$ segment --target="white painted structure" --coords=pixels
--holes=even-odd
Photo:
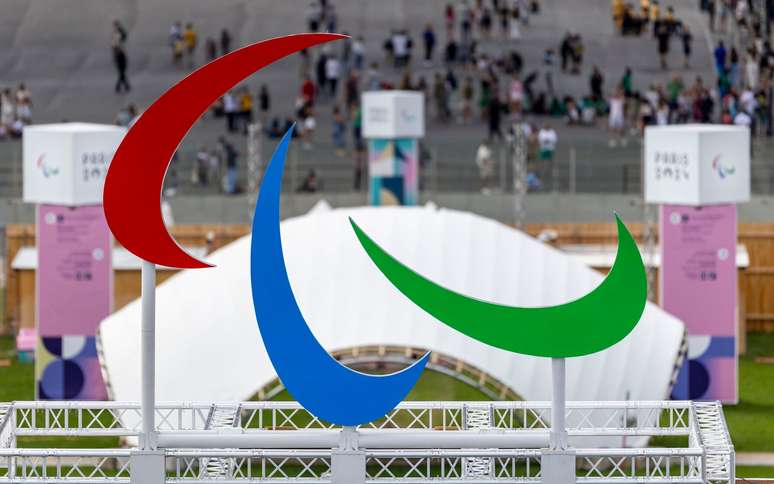
[[[105,176],[110,162],[126,132],[126,128],[110,125],[83,123],[63,123],[34,125],[25,127],[23,133],[23,201],[30,203],[72,206],[101,204]]]
[[[376,345],[411,347],[453,356],[499,380],[526,400],[548,400],[551,396],[551,366],[548,359],[517,355],[476,342],[435,321],[401,295],[376,269],[358,244],[346,217],[354,218],[374,239],[403,262],[433,280],[463,294],[505,304],[528,306],[554,305],[580,297],[598,285],[603,277],[577,260],[501,223],[468,213],[424,207],[400,208],[368,208],[321,210],[282,222],[283,247],[290,280],[299,306],[320,343],[330,351]],[[184,271],[159,286],[157,294],[157,356],[156,383],[158,401],[238,401],[248,399],[276,377],[261,340],[252,305],[249,276],[249,237],[244,237],[207,257],[216,268]],[[684,331],[682,323],[649,303],[640,323],[630,335],[614,347],[591,356],[567,360],[567,400],[659,400],[667,398]],[[104,320],[100,329],[102,359],[113,400],[139,401],[140,307],[139,299]]]
[[[425,134],[424,94],[414,91],[386,90],[384,91],[372,91],[366,92],[362,95],[363,137],[368,138],[385,138],[389,139],[406,138],[422,138]]]
[[[645,129],[645,203],[686,205],[695,206],[723,203],[737,203],[750,201],[750,132],[747,127],[723,125],[690,125],[650,126]]]

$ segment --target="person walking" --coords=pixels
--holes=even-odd
[[[423,33],[424,51],[424,60],[426,65],[431,65],[434,55],[434,51],[436,43],[436,36],[431,23],[427,23],[425,29]]]
[[[258,96],[259,102],[259,110],[260,122],[264,125],[266,125],[270,113],[271,101],[269,92],[267,84],[262,84],[260,88]]]
[[[225,55],[231,52],[231,42],[232,40],[231,35],[228,30],[224,28],[221,32],[220,39],[220,43],[222,55]]]
[[[183,32],[183,41],[188,62],[190,68],[193,68],[195,64],[194,59],[195,52],[198,40],[197,38],[197,34],[193,27],[193,24],[189,22]]]
[[[113,46],[113,59],[117,72],[117,79],[114,92],[119,93],[123,91],[129,92],[131,89],[126,73],[128,65],[128,58],[123,46],[119,44]]]
[[[238,111],[239,121],[239,125],[243,134],[247,134],[249,125],[253,123],[253,99],[252,95],[247,87],[243,87],[240,91],[238,100],[239,106]]]
[[[596,101],[602,99],[603,93],[604,78],[599,68],[595,65],[592,70],[592,73],[589,80],[591,93],[593,100]]]
[[[325,75],[326,83],[330,97],[335,98],[339,79],[341,72],[341,67],[340,62],[336,56],[329,56],[325,63]]]
[[[208,62],[215,60],[218,56],[217,45],[214,38],[208,37],[205,42],[205,48],[206,58]]]
[[[654,25],[654,32],[658,42],[658,51],[660,59],[661,68],[665,70],[668,68],[667,63],[667,57],[669,52],[671,35],[672,33],[667,22],[662,20],[657,20]]]
[[[171,25],[169,33],[169,45],[171,49],[173,65],[179,65],[182,59],[183,51],[183,31],[181,21],[176,21]]]
[[[360,191],[366,164],[366,148],[364,140],[362,136],[362,110],[359,102],[353,107],[352,122],[352,135],[354,148],[353,165],[353,187],[355,191]]]
[[[223,159],[225,160],[226,170],[226,176],[224,182],[224,191],[228,194],[237,194],[237,171],[238,153],[232,144],[226,140],[225,136],[220,136],[218,139],[220,149],[223,154]]]
[[[337,104],[333,109],[332,139],[336,155],[340,157],[344,155],[346,146],[345,137],[346,129],[344,117],[339,106]]]
[[[467,76],[463,82],[462,91],[462,108],[461,119],[463,124],[468,124],[472,121],[473,115],[474,92],[473,79],[471,76]]]
[[[358,36],[354,41],[352,45],[353,65],[353,69],[359,72],[363,70],[365,62],[365,42],[363,36]]]
[[[232,91],[227,91],[223,97],[223,108],[226,119],[226,126],[228,132],[232,133],[237,131],[237,101],[236,97]]]
[[[539,156],[540,160],[549,164],[553,162],[556,147],[558,140],[557,132],[547,123],[543,125],[538,134]]]
[[[16,92],[15,113],[17,120],[21,121],[25,125],[30,124],[32,120],[31,108],[32,104],[30,91],[27,88],[24,83],[20,83],[17,88]]]
[[[692,48],[692,43],[693,39],[689,27],[683,23],[681,29],[680,35],[682,43],[683,48],[684,60],[684,68],[687,69],[690,67],[690,60]]]
[[[495,137],[501,140],[503,136],[501,129],[501,122],[503,107],[498,95],[494,91],[487,111],[488,117],[489,140],[494,140]]]
[[[360,96],[359,89],[359,78],[356,72],[351,71],[344,85],[344,90],[345,94],[344,97],[346,108],[346,116],[350,116]]]
[[[609,112],[608,125],[611,135],[609,145],[611,148],[616,147],[619,143],[623,146],[626,146],[625,131],[625,99],[623,89],[618,87],[609,102]]]
[[[127,31],[120,21],[116,19],[113,22],[113,32],[111,41],[111,45],[114,47],[119,46],[123,47],[128,37]]]
[[[491,183],[494,173],[494,162],[492,149],[490,148],[488,139],[484,139],[477,148],[475,161],[478,168],[481,187],[481,192],[487,195],[491,193]]]
[[[713,53],[715,61],[716,73],[719,75],[725,71],[726,65],[726,60],[727,52],[723,41],[721,39],[718,44]]]

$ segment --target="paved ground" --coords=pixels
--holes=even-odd
[[[235,47],[268,37],[305,31],[306,1],[266,2],[235,0],[60,0],[54,8],[48,0],[3,0],[0,22],[0,45],[11,47],[0,50],[0,86],[25,81],[34,95],[33,113],[35,122],[75,121],[112,122],[118,110],[130,102],[143,108],[188,71],[172,66],[167,42],[168,28],[174,20],[193,21],[201,38],[216,36],[223,26],[232,31]],[[613,35],[609,0],[585,0],[569,3],[562,0],[541,0],[542,12],[533,17],[520,42],[497,40],[482,43],[481,50],[493,53],[504,48],[518,50],[524,58],[526,74],[536,69],[543,74],[542,56],[546,48],[557,48],[562,35],[569,30],[580,33],[585,41],[585,62],[581,76],[552,73],[557,92],[581,95],[588,91],[588,77],[592,64],[598,64],[606,76],[606,91],[614,88],[626,65],[633,67],[636,87],[643,89],[653,82],[665,82],[673,73],[659,69],[653,37],[623,38]],[[560,127],[559,175],[567,176],[572,150],[578,163],[579,191],[624,191],[639,183],[639,148],[635,143],[624,149],[608,150],[605,132],[600,129]],[[341,30],[366,38],[367,60],[382,61],[381,44],[392,27],[407,27],[419,45],[419,34],[425,22],[432,21],[444,43],[442,12],[445,0],[369,2],[358,0],[335,0]],[[475,148],[486,132],[481,122],[472,126],[440,125],[431,119],[426,143],[437,164],[435,178],[443,190],[477,190],[478,184],[473,160]],[[317,142],[314,152],[295,152],[297,170],[304,174],[309,167],[320,168],[328,190],[343,191],[351,188],[351,159],[334,155],[330,140],[330,104],[319,107]],[[269,83],[273,98],[273,110],[278,114],[290,114],[299,86],[297,57],[280,61],[245,82],[254,90],[261,82]],[[696,75],[711,78],[711,65],[704,21],[694,2],[673,2],[678,16],[690,25],[695,35],[693,69],[673,71],[690,80]],[[119,18],[128,28],[129,73],[133,88],[131,94],[113,94],[114,73],[110,49],[111,21]],[[189,183],[192,155],[198,145],[211,145],[224,128],[223,121],[206,117],[194,126],[181,147],[181,160],[177,175],[182,185]],[[7,142],[0,145],[0,178],[11,179],[8,160],[18,159],[19,148]],[[413,75],[431,77],[439,65],[427,67],[414,63]],[[682,65],[680,52],[675,41],[670,65]],[[403,73],[385,68],[385,75],[397,80]],[[0,195],[16,195],[13,191],[0,185]],[[263,152],[268,155],[274,143],[265,143]],[[542,76],[536,89],[546,89]],[[242,138],[234,141],[244,147]]]
[[[736,454],[736,464],[744,466],[761,466],[774,467],[774,453],[760,452],[741,452]]]

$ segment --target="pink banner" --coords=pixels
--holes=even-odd
[[[68,207],[49,205],[39,205],[37,215],[37,249],[38,254],[36,307],[38,340],[36,351],[36,372],[38,399],[104,399],[106,394],[96,353],[95,335],[99,322],[112,312],[112,271],[111,252],[112,238],[101,206]]]
[[[674,398],[720,400],[733,403],[737,401],[737,361],[736,344],[737,322],[737,274],[736,259],[737,221],[735,204],[698,207],[663,205],[660,226],[662,259],[660,275],[661,285],[660,299],[662,307],[685,323],[688,339],[688,360],[681,371],[673,394]]]

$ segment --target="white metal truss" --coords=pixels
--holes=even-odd
[[[481,445],[477,442],[513,442],[533,436],[546,436],[550,427],[550,404],[546,402],[404,402],[382,419],[359,428],[360,451],[365,452],[367,483],[541,483],[540,448],[512,448],[508,445]],[[161,442],[174,436],[180,442],[203,436],[226,438],[235,435],[272,441],[275,437],[284,442],[304,442],[289,448],[198,448],[163,445],[168,468],[167,483],[330,483],[332,446],[318,443],[335,441],[340,429],[315,418],[295,402],[244,402],[240,403],[162,403],[156,407],[156,424]],[[622,402],[568,402],[566,420],[570,436],[647,436],[666,435],[687,437],[687,448],[576,448],[578,483],[734,483],[734,453],[720,404],[679,401]],[[141,410],[138,403],[108,402],[16,402],[0,406],[0,482],[117,483],[129,482],[129,449],[16,449],[16,437],[70,436],[77,437],[112,436],[135,437],[140,433]],[[444,444],[415,448],[417,440]],[[401,444],[392,446],[379,445],[380,439]],[[478,447],[467,445],[455,446],[454,442],[475,442]]]
[[[237,403],[227,405],[213,405],[205,425],[205,430],[215,430],[231,428],[235,427],[238,422],[238,418],[240,407]],[[206,457],[201,459],[200,466],[203,478],[224,478],[233,473],[232,467],[235,463],[230,459],[215,457]]]
[[[107,449],[101,450],[79,449],[0,449],[0,482],[23,483],[33,482],[58,483],[128,483],[130,475],[129,470],[129,461],[130,451],[126,449]]]
[[[723,413],[721,404],[717,402],[695,402],[694,411],[698,433],[699,443],[705,450],[705,471],[708,482],[735,482],[735,455]]]
[[[469,405],[465,407],[465,430],[490,430],[492,427],[492,415],[490,405]],[[465,477],[480,478],[491,477],[494,470],[493,462],[492,458],[486,457],[467,457],[463,459],[463,474]]]

